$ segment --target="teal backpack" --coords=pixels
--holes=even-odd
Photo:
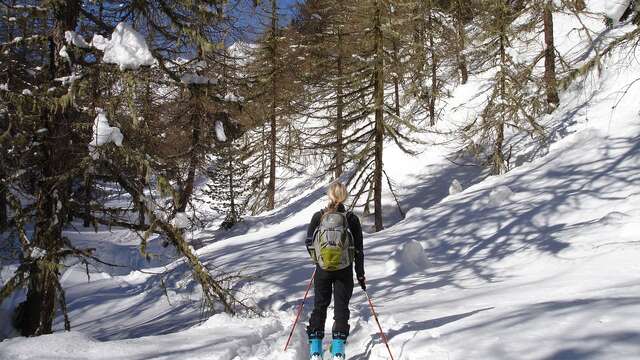
[[[313,241],[310,253],[313,261],[319,265],[323,270],[330,271],[340,270],[349,267],[353,262],[355,253],[354,249],[353,238],[349,228],[346,214],[339,212],[327,212],[322,214],[320,223],[314,233]]]

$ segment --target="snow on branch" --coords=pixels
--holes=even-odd
[[[109,41],[105,44],[105,38],[94,36],[91,44],[98,49],[104,45],[104,50],[103,61],[106,63],[117,64],[121,70],[130,69],[137,69],[141,66],[149,66],[154,64],[155,60],[145,41],[144,37],[124,22],[120,22],[116,27]]]
[[[67,43],[81,48],[87,49],[91,48],[91,45],[85,41],[85,39],[74,31],[65,31],[65,39]]]
[[[97,156],[96,151],[98,147],[113,142],[117,146],[122,146],[123,135],[118,127],[111,127],[108,122],[105,112],[99,108],[98,113],[95,119],[93,129],[93,135],[92,140],[89,145],[89,149],[92,157],[95,159]]]

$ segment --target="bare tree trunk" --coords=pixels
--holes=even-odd
[[[272,54],[272,64],[273,68],[271,81],[272,85],[272,99],[270,125],[270,139],[269,150],[270,154],[269,175],[269,181],[267,187],[267,210],[273,209],[275,205],[276,164],[277,118],[277,94],[276,79],[277,57],[277,29],[278,23],[277,4],[276,0],[271,0],[272,12],[271,36],[272,38],[271,48]]]
[[[456,5],[455,15],[455,19],[457,35],[457,53],[456,57],[461,77],[461,84],[466,84],[468,80],[468,73],[467,62],[466,57],[464,53],[465,47],[465,41],[466,35],[464,27],[463,11],[462,10],[463,0],[456,0],[455,7]]]
[[[83,197],[82,197],[84,205],[84,210],[83,227],[90,227],[91,204],[92,194],[92,179],[90,174],[86,173],[84,178],[83,187]]]
[[[544,5],[544,12],[543,17],[545,41],[545,72],[544,76],[546,88],[548,111],[550,113],[559,105],[560,101],[557,90],[556,77],[555,56],[555,52],[553,28],[553,22],[552,5],[551,1],[546,1]]]
[[[142,226],[144,225],[146,221],[145,216],[145,208],[142,197],[140,196],[136,196],[136,205],[138,209],[138,224]],[[140,194],[144,194],[144,190],[146,175],[146,169],[143,169],[143,172],[140,178],[139,184],[140,186],[139,190]]]
[[[231,225],[235,224],[238,220],[238,215],[236,209],[235,201],[234,182],[233,174],[234,170],[233,165],[233,154],[230,153],[232,149],[230,143],[227,147],[228,155],[229,177],[229,184],[228,182],[229,190],[230,210]]]
[[[373,181],[367,181],[370,182],[369,189],[367,193],[366,201],[364,205],[363,214],[365,216],[367,216],[371,214],[370,204],[373,197]]]
[[[437,88],[437,71],[438,61],[435,49],[435,43],[433,33],[433,11],[432,2],[433,1],[429,0],[428,17],[428,23],[427,23],[429,35],[429,43],[431,54],[431,87],[429,103],[430,125],[434,127],[436,120],[435,107],[435,103],[438,89]]]
[[[374,68],[375,84],[374,88],[375,104],[375,159],[374,182],[374,191],[375,231],[383,230],[382,201],[383,152],[384,128],[383,110],[384,92],[384,58],[383,37],[381,25],[381,9],[382,7],[381,0],[375,0],[375,23],[374,27],[376,56]]]
[[[344,124],[343,114],[344,106],[343,84],[342,47],[342,37],[340,31],[338,34],[338,53],[337,64],[338,76],[336,92],[337,97],[336,138],[335,170],[334,172],[336,180],[341,176],[343,171],[344,157],[343,130]]]
[[[419,98],[423,99],[429,96],[424,94],[423,87],[425,77],[424,72],[426,65],[426,58],[424,32],[425,34],[424,15],[424,4],[421,0],[415,3],[412,13],[414,19],[413,24],[414,27],[413,32],[413,40],[414,44],[413,47],[414,51],[412,55],[414,57],[415,67],[415,76],[411,78]]]
[[[196,171],[198,166],[199,158],[198,150],[200,142],[201,131],[201,123],[200,119],[202,110],[200,103],[202,100],[197,89],[191,89],[192,93],[193,109],[192,108],[191,120],[192,136],[188,170],[187,177],[179,195],[179,200],[176,206],[176,212],[184,212],[193,193]]]
[[[501,15],[498,21],[500,21],[499,27],[500,31],[499,46],[500,60],[499,89],[501,101],[500,107],[505,105],[503,104],[507,101],[506,96],[507,89],[506,88],[506,68],[507,64],[506,53],[506,32],[505,5],[504,4],[500,7]],[[499,119],[494,125],[496,133],[496,139],[494,145],[494,150],[492,162],[492,173],[496,175],[505,173],[505,160],[503,151],[504,135],[504,113],[505,109],[502,108],[497,110],[500,111]]]
[[[400,117],[400,99],[399,90],[400,72],[398,48],[397,42],[394,39],[393,44],[393,58],[395,70],[395,73],[393,77],[394,85],[394,97],[395,107],[394,111],[396,116]]]
[[[6,190],[5,186],[1,185],[0,186],[0,232],[2,232],[7,229],[8,225],[8,216],[7,207],[8,205],[6,195]],[[0,132],[1,132],[5,129],[0,128]],[[0,173],[0,178],[2,178],[2,176]]]
[[[8,223],[7,204],[5,192],[3,189],[0,189],[0,232],[4,231],[7,227]]]

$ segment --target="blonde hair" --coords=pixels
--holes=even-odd
[[[329,203],[326,209],[327,211],[334,212],[336,211],[339,204],[344,203],[348,197],[348,193],[347,189],[345,185],[339,181],[334,181],[329,187],[327,193],[329,199]]]

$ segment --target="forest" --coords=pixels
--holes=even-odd
[[[550,153],[554,142],[566,135],[549,119],[573,120],[571,90],[581,88],[611,67],[606,60],[621,52],[634,53],[640,38],[640,2],[616,0],[596,11],[589,0],[181,0],[171,1],[43,0],[0,0],[0,266],[14,266],[0,277],[0,302],[22,294],[7,315],[17,335],[32,337],[75,328],[63,276],[71,264],[79,264],[88,282],[92,267],[123,268],[98,246],[75,240],[74,232],[102,234],[116,229],[132,236],[136,255],[150,263],[157,260],[156,249],[169,249],[200,293],[197,303],[199,321],[220,313],[254,317],[264,310],[241,290],[244,283],[256,281],[250,267],[224,267],[215,256],[203,257],[200,249],[253,227],[262,215],[258,236],[271,215],[289,207],[291,215],[304,208],[292,206],[297,195],[340,179],[349,191],[348,209],[360,215],[365,231],[375,238],[394,231],[397,222],[417,216],[407,200],[399,163],[447,148],[447,164],[462,172],[472,168],[480,180],[501,178]],[[159,299],[172,291],[167,271],[155,285]],[[611,111],[630,99],[635,81],[621,89]],[[463,191],[460,181],[445,177],[446,197]],[[573,36],[584,51],[562,50]],[[474,109],[452,121],[452,115],[467,103]],[[195,237],[193,231],[208,231],[216,235]],[[230,254],[240,238],[225,245]],[[235,256],[250,255],[246,247]]]

